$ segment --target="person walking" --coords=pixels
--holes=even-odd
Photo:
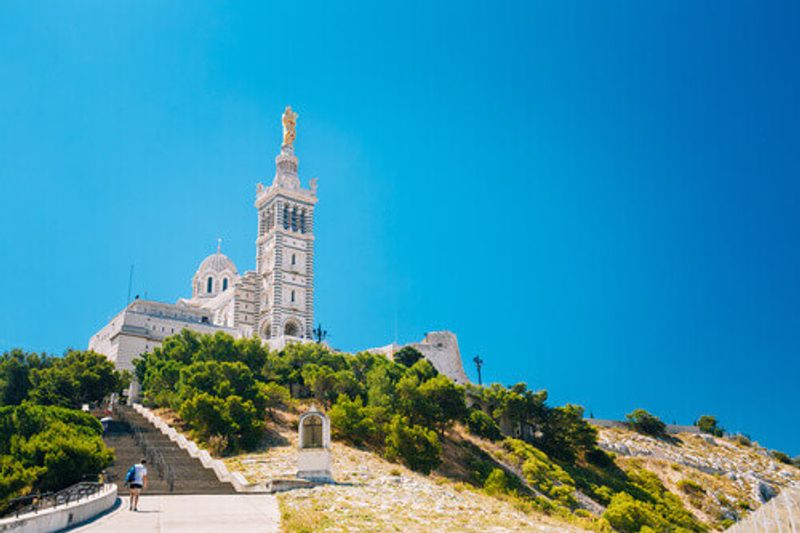
[[[147,461],[143,458],[139,463],[133,465],[129,470],[126,476],[126,482],[129,483],[130,491],[130,511],[137,511],[138,507],[139,497],[142,490],[146,490],[148,478],[146,465]]]

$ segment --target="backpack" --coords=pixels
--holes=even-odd
[[[134,481],[135,477],[136,470],[135,466],[132,466],[127,472],[125,478],[125,483],[131,483]]]

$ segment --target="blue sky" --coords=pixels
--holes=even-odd
[[[195,268],[223,237],[223,249],[243,271],[254,267],[255,183],[271,181],[280,140],[280,112],[289,103],[299,112],[297,151],[303,180],[318,176],[316,313],[336,347],[349,350],[421,338],[426,331],[449,328],[458,334],[469,375],[474,354],[483,356],[485,380],[549,389],[553,403],[579,402],[597,417],[618,418],[639,406],[671,422],[690,423],[700,414],[716,414],[727,428],[747,432],[768,446],[800,454],[797,386],[800,373],[800,239],[799,4],[751,2],[408,2],[385,4],[346,2],[20,2],[0,2],[0,345],[60,353],[68,346],[79,347],[125,304],[129,266],[135,264],[134,293],[168,302],[187,295]]]

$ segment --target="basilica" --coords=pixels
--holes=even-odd
[[[317,179],[310,180],[308,188],[302,186],[298,173],[298,160],[294,153],[297,115],[288,106],[282,116],[283,141],[276,159],[276,171],[271,185],[257,184],[255,206],[257,212],[256,269],[240,273],[231,259],[222,253],[219,244],[216,252],[202,260],[191,281],[191,298],[181,298],[175,304],[135,299],[89,340],[89,348],[108,357],[120,369],[133,370],[133,359],[157,346],[167,337],[188,329],[202,333],[225,332],[236,338],[257,336],[272,349],[281,349],[289,342],[311,342],[314,323],[314,211],[317,200]],[[432,332],[413,345],[443,373],[460,383],[467,383],[455,335],[449,332]],[[392,357],[402,346],[392,344],[371,350]]]

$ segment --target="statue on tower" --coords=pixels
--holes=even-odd
[[[283,132],[283,146],[287,146],[292,145],[295,139],[296,135],[295,131],[298,114],[292,111],[291,106],[287,106],[282,116]]]

